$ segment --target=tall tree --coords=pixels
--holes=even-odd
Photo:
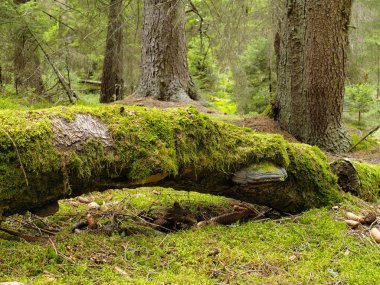
[[[144,14],[142,38],[141,78],[139,86],[134,95],[140,97],[151,97],[159,100],[168,101],[183,101],[198,100],[198,95],[193,82],[189,74],[187,60],[187,53],[185,35],[185,10],[184,1],[178,0],[144,0]]]
[[[15,85],[17,92],[30,88],[34,89],[38,93],[43,93],[45,89],[42,78],[40,67],[40,63],[38,51],[38,44],[33,36],[30,31],[26,24],[22,24],[15,34],[14,68],[15,78]],[[19,5],[29,2],[29,0],[15,0],[14,2]]]
[[[348,39],[348,29],[352,4],[352,0],[302,0],[300,1],[287,1],[279,32],[276,37],[278,65],[278,87],[277,96],[273,108],[274,116],[279,122],[281,126],[303,142],[319,146],[327,151],[340,152],[348,150],[349,142],[345,133],[342,128],[341,118],[343,109],[344,86]]]
[[[123,89],[124,85],[123,76],[123,14],[123,0],[110,0],[109,20],[108,27],[106,47],[103,68],[100,103],[108,103],[113,101],[123,99]]]

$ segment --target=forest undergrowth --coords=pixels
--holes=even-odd
[[[257,218],[226,226],[213,224],[199,227],[195,223],[233,210],[232,206],[239,202],[226,198],[162,188],[141,188],[137,189],[112,190],[102,193],[96,193],[60,202],[60,212],[48,218],[41,218],[29,214],[9,217],[4,225],[22,234],[21,238],[2,233],[0,237],[0,281],[16,281],[28,284],[375,284],[380,276],[378,259],[380,248],[372,239],[368,232],[377,222],[369,226],[360,226],[356,229],[349,229],[344,221],[347,210],[359,214],[365,211],[378,212],[377,204],[369,204],[347,194],[344,203],[330,208],[316,209],[294,216],[257,206]],[[173,207],[174,201],[182,209],[188,220],[194,220],[194,225],[177,222],[178,230],[174,228],[164,230],[151,225]]]

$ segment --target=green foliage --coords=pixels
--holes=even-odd
[[[349,108],[351,112],[358,113],[358,123],[361,124],[361,115],[364,113],[369,111],[371,106],[374,102],[372,96],[373,90],[374,92],[374,87],[368,84],[357,84],[351,85],[346,87],[346,101]]]

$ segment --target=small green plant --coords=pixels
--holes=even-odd
[[[350,112],[358,114],[358,124],[359,126],[363,125],[362,121],[362,117],[363,113],[370,111],[371,107],[371,103],[373,103],[373,99],[371,95],[374,89],[372,85],[359,83],[361,84],[356,84],[350,85],[346,87],[346,101],[349,108]]]

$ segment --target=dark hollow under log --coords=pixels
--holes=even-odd
[[[340,198],[336,179],[325,156],[318,148],[306,145],[288,143],[280,135],[261,134],[213,119],[198,112],[193,107],[163,110],[113,105],[97,107],[64,107],[35,111],[0,111],[0,214],[5,216],[30,210],[45,215],[55,211],[57,200],[93,191],[101,191],[114,188],[134,188],[144,185],[155,185],[225,196],[252,203],[261,204],[279,210],[293,213],[337,202]]]

